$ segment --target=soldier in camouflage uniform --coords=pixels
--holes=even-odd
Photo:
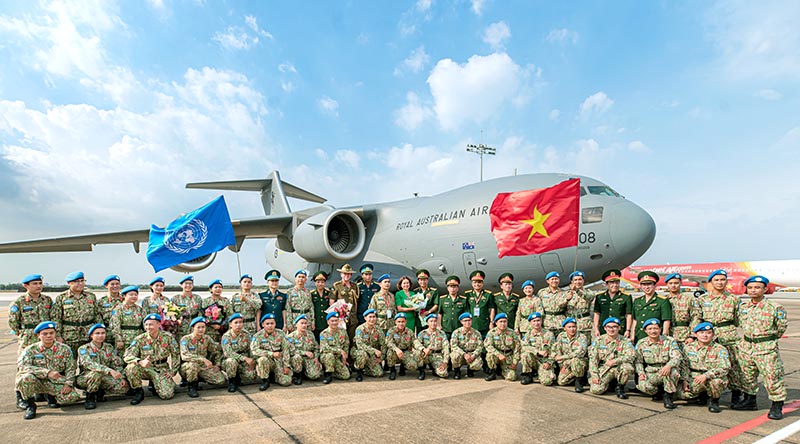
[[[517,381],[516,370],[517,366],[520,360],[521,352],[521,344],[520,339],[516,332],[508,327],[508,316],[504,313],[498,313],[494,319],[495,328],[489,331],[484,341],[484,345],[486,349],[486,360],[489,373],[485,380],[490,381],[495,380],[497,376],[501,376],[510,381]]]
[[[570,274],[570,287],[567,291],[568,309],[568,315],[575,318],[578,322],[578,332],[586,336],[588,344],[592,342],[592,336],[593,322],[592,311],[595,294],[593,291],[584,288],[585,280],[585,274],[581,271],[575,271]]]
[[[298,270],[295,274],[295,286],[287,291],[286,314],[287,321],[293,320],[301,315],[305,315],[309,322],[313,324],[315,318],[314,307],[311,294],[305,287],[307,279],[307,272],[304,270]],[[294,323],[287,326],[287,331],[292,332]]]
[[[57,337],[59,341],[69,345],[73,352],[73,356],[77,356],[77,349],[85,343],[88,333],[89,327],[97,323],[102,316],[94,294],[84,291],[85,285],[85,280],[83,272],[76,272],[68,274],[66,280],[70,288],[56,297],[50,314],[57,327]]]
[[[588,348],[588,344],[585,336],[577,334],[577,321],[573,318],[566,318],[562,324],[564,331],[557,336],[554,344],[551,348],[551,356],[559,368],[557,381],[558,385],[568,385],[574,381],[576,393],[584,392],[583,383],[584,376],[586,372],[588,361],[587,356]]]
[[[502,273],[498,279],[501,289],[501,291],[494,294],[494,300],[496,309],[498,313],[506,313],[508,322],[508,328],[517,331],[515,325],[519,303],[520,303],[520,296],[516,293],[512,292],[514,275],[510,273]]]
[[[326,283],[329,275],[322,271],[318,271],[313,276],[315,284],[315,289],[311,291],[311,295],[314,308],[314,323],[310,325],[315,337],[319,341],[319,335],[327,326],[325,309],[326,311],[333,301],[332,299],[333,295],[330,289],[326,288]]]
[[[124,299],[124,302],[116,306],[112,314],[111,329],[113,330],[115,339],[115,347],[118,352],[124,352],[127,347],[133,340],[137,336],[144,333],[143,322],[146,315],[145,310],[140,306],[136,304],[138,297],[138,287],[134,286],[129,286],[121,291]]]
[[[163,293],[165,286],[165,282],[164,278],[160,276],[157,276],[149,282],[152,294],[144,298],[142,302],[142,306],[145,310],[146,314],[157,314],[162,315],[164,305],[170,300]]]
[[[350,343],[347,348],[349,349],[352,344],[356,327],[358,323],[357,316],[357,310],[360,293],[358,285],[351,281],[354,271],[349,264],[345,264],[341,269],[337,269],[341,277],[341,281],[334,283],[332,290],[332,300],[335,301],[342,299],[346,302],[351,304],[351,308],[347,318],[345,320],[347,327],[347,333]]]
[[[76,380],[76,386],[86,390],[85,409],[96,409],[96,402],[105,402],[105,394],[118,395],[125,395],[130,387],[124,375],[124,363],[113,346],[105,341],[107,334],[107,327],[103,324],[96,324],[91,327],[89,332],[90,342],[79,348],[77,362],[79,374]]]
[[[245,328],[249,333],[254,334],[258,329],[257,322],[262,303],[257,294],[252,292],[253,282],[251,274],[245,274],[240,277],[240,285],[241,291],[236,293],[232,296],[230,305],[231,309],[231,314],[238,313],[242,314],[242,317],[245,324]]]
[[[350,378],[350,372],[347,365],[349,345],[349,339],[346,330],[339,328],[340,319],[334,311],[326,315],[326,319],[328,327],[320,333],[320,360],[324,368],[324,384],[329,384],[334,376],[338,379],[346,380]]]
[[[425,377],[425,366],[427,365],[441,378],[446,378],[448,374],[449,354],[449,343],[448,338],[445,332],[439,328],[438,314],[430,313],[425,319],[428,328],[420,332],[415,343],[415,347],[420,357],[420,363],[418,379],[423,380]]]
[[[589,349],[589,371],[590,393],[598,395],[604,394],[609,387],[613,384],[616,395],[620,400],[629,398],[625,393],[625,387],[633,371],[633,364],[635,357],[635,350],[629,339],[619,335],[620,325],[620,319],[611,317],[602,322],[606,334],[594,339]]]
[[[528,320],[531,314],[539,312],[541,315],[544,311],[541,299],[535,293],[535,284],[533,280],[526,280],[522,285],[523,297],[520,299],[515,322],[515,327],[521,338],[530,330],[530,324]]]
[[[130,405],[136,405],[142,402],[144,398],[144,392],[142,388],[142,380],[147,378],[157,395],[162,399],[171,399],[174,395],[175,383],[173,379],[178,371],[180,364],[180,350],[177,342],[171,334],[160,330],[161,316],[157,314],[150,314],[145,317],[144,326],[146,332],[136,337],[126,350],[123,359],[126,364],[125,373],[134,391],[134,395]]]
[[[744,284],[750,297],[749,301],[740,303],[739,312],[739,324],[742,329],[744,337],[738,348],[739,353],[738,357],[742,372],[742,380],[745,397],[740,403],[731,407],[736,410],[757,410],[756,395],[758,391],[757,379],[760,373],[772,404],[768,417],[774,420],[783,419],[782,409],[787,393],[784,381],[784,367],[780,355],[778,342],[787,329],[788,322],[784,306],[763,298],[770,280],[763,276],[754,276],[745,280]]]
[[[109,275],[104,279],[103,284],[109,292],[99,299],[98,303],[100,311],[100,319],[97,321],[109,327],[106,336],[106,341],[113,346],[115,344],[115,340],[111,326],[111,322],[114,309],[118,305],[123,302],[123,297],[120,292],[121,288],[120,284],[121,280],[118,275]]]
[[[294,375],[293,382],[296,386],[302,384],[302,377],[304,373],[309,380],[317,380],[320,376],[322,372],[322,365],[319,359],[319,346],[313,334],[308,328],[310,323],[305,315],[299,315],[294,320],[295,328],[287,337],[291,347],[291,363]]]
[[[635,368],[639,379],[636,386],[639,391],[653,396],[653,400],[657,400],[663,396],[664,407],[668,409],[674,409],[673,397],[677,390],[677,385],[682,357],[677,341],[670,337],[661,335],[662,328],[658,319],[652,318],[644,321],[643,326],[648,336],[640,340],[636,346]]]
[[[213,385],[220,385],[226,383],[226,376],[220,368],[220,363],[222,356],[221,345],[206,334],[206,319],[202,317],[197,317],[190,322],[192,333],[181,338],[180,343],[180,351],[181,359],[180,374],[188,383],[188,395],[193,398],[198,397],[198,385],[201,378],[206,382]]]
[[[416,340],[414,332],[407,328],[407,319],[405,313],[397,313],[394,318],[395,326],[391,328],[387,331],[386,350],[387,354],[386,359],[390,370],[389,379],[394,381],[396,377],[395,365],[400,363],[400,376],[404,376],[406,369],[415,370],[419,367],[419,363],[420,359],[415,349],[414,344]]]
[[[533,383],[533,372],[537,370],[540,384],[547,386],[551,385],[556,381],[555,366],[551,356],[551,348],[555,342],[555,338],[551,332],[543,329],[542,314],[538,312],[533,312],[528,317],[529,326],[521,341],[521,362],[522,366],[521,375],[521,385],[527,385]]]
[[[17,371],[15,385],[27,403],[24,419],[35,419],[37,407],[35,400],[36,394],[45,394],[55,398],[48,403],[55,408],[60,404],[68,404],[78,402],[80,397],[74,386],[76,368],[71,349],[65,344],[56,341],[56,324],[50,321],[46,321],[37,325],[33,332],[38,336],[39,340],[25,348],[18,358]]]
[[[254,335],[250,345],[252,355],[256,360],[256,371],[261,380],[259,390],[263,391],[269,388],[269,379],[271,373],[274,377],[275,382],[282,386],[289,386],[292,382],[291,355],[290,345],[283,331],[276,328],[275,314],[267,313],[260,318],[262,329]]]
[[[191,333],[191,329],[190,324],[193,319],[201,315],[201,311],[202,297],[192,292],[194,285],[193,276],[187,275],[180,280],[179,284],[182,288],[182,292],[171,299],[171,302],[183,310],[183,314],[178,320],[180,326],[179,331],[180,337],[184,336]]]
[[[563,322],[567,317],[568,306],[567,293],[559,288],[560,280],[559,272],[551,271],[546,276],[546,281],[549,286],[538,291],[538,295],[542,302],[544,319],[543,318],[544,328],[551,331],[556,336],[561,333],[561,326]]]
[[[692,328],[697,339],[685,345],[683,351],[688,365],[681,366],[681,376],[682,382],[679,393],[680,399],[690,399],[697,398],[700,404],[707,403],[708,410],[713,413],[720,413],[719,399],[728,384],[727,375],[730,369],[730,363],[727,349],[714,341],[713,325],[708,322],[703,322]]]
[[[356,381],[361,382],[363,378],[364,369],[370,377],[379,377],[383,376],[383,370],[382,361],[384,360],[386,351],[385,342],[385,334],[377,325],[377,314],[375,309],[367,309],[363,314],[365,323],[356,328],[356,336],[351,353],[356,371]]]
[[[391,282],[389,274],[384,274],[378,278],[377,282],[381,289],[374,293],[367,309],[375,309],[377,320],[377,326],[384,332],[388,330],[396,312],[394,296],[390,291]]]
[[[227,377],[228,387],[228,392],[232,393],[236,391],[237,386],[242,385],[243,381],[252,381],[257,378],[256,367],[256,361],[252,356],[250,345],[252,335],[244,329],[243,316],[239,313],[235,313],[228,318],[229,330],[222,336],[221,345],[224,358],[222,362],[222,368]]]
[[[429,282],[430,274],[428,270],[424,269],[419,269],[416,276],[418,286],[412,290],[411,295],[419,293],[425,295],[426,302],[425,313],[438,313],[439,307],[439,300],[440,296],[437,288],[429,287]],[[417,331],[418,333],[424,329],[420,322],[417,322]]]
[[[693,328],[701,322],[701,312],[700,307],[692,292],[681,292],[682,275],[673,273],[666,276],[665,281],[668,291],[667,296],[672,308],[672,322],[670,326],[670,331],[668,335],[672,337],[679,342],[679,347],[689,343],[694,340],[691,335]]]
[[[227,328],[227,320],[229,316],[233,314],[230,301],[222,296],[223,286],[221,280],[215,279],[209,283],[209,289],[211,296],[201,301],[201,316],[204,316],[208,322],[208,328],[206,334],[216,341],[220,341],[222,335]]]
[[[454,379],[461,379],[461,365],[467,365],[467,377],[474,377],[474,371],[480,370],[483,366],[484,362],[482,356],[484,350],[483,345],[483,338],[480,332],[472,327],[472,315],[468,312],[464,312],[459,316],[459,320],[462,326],[452,332],[450,343],[451,351],[450,355],[452,367],[454,371]]]

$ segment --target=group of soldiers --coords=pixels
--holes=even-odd
[[[138,286],[121,287],[119,275],[110,275],[102,282],[109,292],[99,298],[86,290],[83,272],[70,273],[66,278],[69,288],[54,299],[42,293],[42,276],[34,273],[22,279],[26,292],[10,306],[9,325],[20,340],[16,386],[17,405],[29,420],[36,416],[37,402],[46,400],[51,407],[80,401],[79,389],[85,390],[85,408],[93,409],[109,395],[129,395],[133,406],[144,400],[143,380],[148,380],[151,392],[164,400],[173,397],[178,374],[190,397],[198,397],[198,384],[226,385],[230,393],[245,383],[257,383],[260,390],[268,390],[271,381],[284,386],[322,378],[326,385],[337,379],[389,376],[390,381],[415,370],[422,381],[428,368],[440,378],[461,379],[464,365],[467,378],[482,370],[488,382],[500,377],[515,382],[520,374],[522,384],[573,385],[579,394],[587,384],[593,395],[613,391],[619,399],[627,399],[625,388],[631,376],[637,389],[673,409],[678,398],[706,405],[711,412],[720,413],[719,398],[730,387],[732,410],[756,410],[757,377],[762,377],[772,404],[768,417],[781,420],[786,391],[777,341],[788,327],[784,307],[764,298],[769,279],[756,275],[744,282],[750,299],[742,300],[726,291],[727,273],[720,269],[709,275],[710,291],[698,297],[681,291],[682,275],[672,273],[664,278],[669,294],[659,295],[654,291],[660,276],[648,270],[637,276],[643,296],[636,299],[620,290],[620,271],[613,269],[602,274],[607,290],[597,294],[585,288],[585,273],[576,270],[569,277],[569,286],[562,289],[559,272],[549,272],[546,277],[547,286],[536,292],[533,280],[522,282],[522,296],[512,291],[514,278],[510,272],[499,275],[500,292],[484,290],[485,273],[477,269],[469,275],[472,289],[461,294],[459,276],[446,277],[446,293],[429,286],[429,271],[417,270],[417,287],[411,290],[411,277],[401,277],[393,294],[388,273],[373,281],[373,265],[363,264],[360,283],[352,280],[355,270],[348,264],[337,270],[342,278],[328,289],[326,272],[314,273],[314,289],[306,289],[308,273],[300,269],[295,275],[295,286],[284,293],[277,287],[282,274],[274,269],[266,273],[267,291],[254,294],[252,275],[240,277],[241,290],[229,299],[222,297],[222,281],[210,282],[208,298],[193,294],[194,280],[188,275],[180,281],[183,291],[169,300],[163,293],[165,279],[158,277],[149,282],[153,294],[138,304]],[[165,317],[178,307],[175,334],[165,331]],[[336,301],[343,301],[349,310],[331,310]],[[422,303],[408,304],[414,294],[424,297]]]

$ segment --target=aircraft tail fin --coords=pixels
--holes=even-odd
[[[186,185],[187,189],[233,190],[242,191],[253,191],[260,192],[262,205],[265,215],[280,214],[287,214],[291,212],[287,197],[299,199],[321,204],[326,202],[326,199],[281,180],[278,171],[272,171],[267,179],[228,181],[190,183]]]

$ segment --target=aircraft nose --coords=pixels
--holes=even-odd
[[[624,201],[614,207],[610,230],[611,237],[617,256],[618,267],[624,267],[633,263],[645,253],[653,243],[656,232],[655,222],[649,214],[642,208],[630,201]]]

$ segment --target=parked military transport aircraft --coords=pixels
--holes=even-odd
[[[246,238],[271,238],[266,247],[266,263],[290,279],[298,269],[333,271],[345,263],[358,267],[363,261],[374,264],[377,273],[391,273],[393,280],[422,268],[430,270],[432,282],[442,285],[447,275],[456,275],[467,283],[469,273],[476,269],[485,270],[487,287],[496,287],[497,277],[504,272],[512,272],[519,280],[534,279],[542,287],[545,274],[552,271],[568,274],[576,267],[586,273],[588,282],[598,279],[605,269],[626,267],[640,257],[651,245],[655,236],[655,224],[649,214],[606,185],[592,178],[560,174],[531,174],[500,178],[472,184],[430,197],[419,197],[393,202],[341,208],[325,205],[325,199],[281,180],[278,171],[273,171],[267,179],[196,183],[187,184],[187,188],[259,192],[266,216],[232,221],[236,242],[232,250],[239,249]],[[498,250],[490,228],[489,208],[497,193],[547,188],[575,176],[581,179],[581,216],[578,246],[551,251],[544,254],[498,258]],[[136,252],[148,241],[149,229],[5,243],[0,244],[0,253],[91,251],[94,244],[132,243]],[[216,257],[216,253],[173,267],[176,271],[191,272],[209,267]],[[309,201],[320,205],[298,211],[290,211],[288,197]]]

